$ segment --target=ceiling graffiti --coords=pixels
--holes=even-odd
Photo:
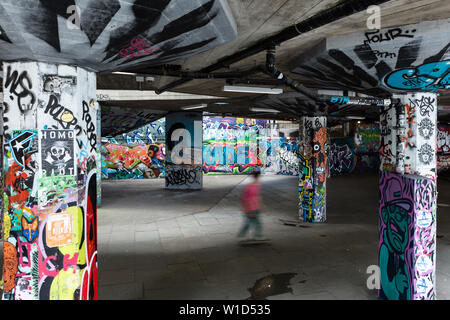
[[[128,132],[141,127],[159,119],[165,116],[167,112],[143,109],[138,112],[134,109],[118,107],[101,106],[101,126],[102,136],[114,136]]]
[[[0,4],[0,60],[9,60],[30,59],[54,63],[73,64],[99,71],[112,71],[135,66],[160,64],[187,57],[207,50],[237,38],[236,25],[225,0],[193,0],[188,2],[181,0],[134,0],[130,1],[118,0],[3,0]]]
[[[450,19],[436,21],[379,30],[374,30],[326,39],[315,48],[293,60],[291,64],[291,71],[299,75],[312,78],[320,84],[337,86],[344,89],[357,91],[376,96],[385,96],[391,93],[398,93],[412,91],[420,91],[437,92],[450,90]]]

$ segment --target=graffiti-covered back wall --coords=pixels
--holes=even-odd
[[[298,129],[298,124],[268,125],[268,121],[264,120],[237,118],[203,117],[202,127],[203,133],[202,155],[203,159],[202,174],[246,174],[256,167],[260,168],[264,174],[298,175],[298,137],[291,137]],[[102,139],[102,178],[107,179],[138,179],[164,177],[165,173],[166,146],[165,131],[166,124],[164,118],[137,129],[124,134]]]
[[[165,157],[165,119],[160,119],[140,128],[124,134],[118,135],[112,138],[102,138],[101,150],[102,156],[102,178],[107,179],[132,179],[155,178],[164,177]]]
[[[262,120],[230,118],[203,117],[203,130],[204,134],[203,141],[203,169],[204,173],[245,173],[249,171],[253,168],[260,165],[258,157],[258,139],[266,125],[266,121]]]
[[[4,138],[3,197],[4,283],[3,300],[74,300],[97,299],[97,223],[96,219],[97,187],[97,115],[98,105],[95,100],[96,77],[94,73],[76,67],[32,62],[2,64],[5,75],[3,84],[4,100]]]
[[[204,117],[203,122],[204,139],[203,144],[203,173],[208,174],[238,174],[247,173],[256,168],[260,168],[263,174],[275,174],[298,175],[298,137],[293,137],[289,135],[292,131],[298,131],[298,124],[286,124],[282,127],[278,124],[264,120],[241,118]]]
[[[264,120],[237,118],[203,117],[203,174],[245,174],[256,167],[260,168],[263,174],[298,175],[299,140],[293,129],[298,130],[299,126],[295,124],[285,124],[288,129]],[[165,159],[165,119],[163,118],[130,132],[102,139],[102,178],[107,179],[138,179],[164,177]],[[380,165],[379,153],[380,145],[380,127],[376,124],[362,124],[357,127],[354,135],[350,137],[338,138],[330,138],[327,149],[329,171],[332,176],[351,173],[359,173],[377,170]],[[437,164],[438,172],[449,171],[450,167],[450,127],[441,125],[438,127],[437,148]]]
[[[378,152],[380,144],[380,131],[379,126],[373,125],[367,125],[365,126],[357,127],[356,131],[353,137],[343,138],[331,138],[328,147],[328,157],[330,173],[332,175],[338,175],[348,173],[359,173],[363,172],[374,171],[379,168],[379,154]]]
[[[439,173],[443,173],[448,174],[450,173],[450,125],[442,125],[438,127],[437,144],[437,169]]]
[[[380,130],[379,126],[366,126],[357,129],[353,138],[331,138],[328,148],[328,152],[330,171],[330,175],[336,175],[348,173],[357,173],[377,170],[380,165],[379,153],[380,143]],[[440,173],[446,173],[450,171],[450,126],[439,125],[437,128],[437,171]]]

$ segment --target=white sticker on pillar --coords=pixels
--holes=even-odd
[[[413,94],[408,94],[404,96],[404,102],[406,107],[407,125],[407,131],[405,149],[405,173],[431,178],[436,177],[436,148],[437,114],[437,96],[433,93],[415,93]]]

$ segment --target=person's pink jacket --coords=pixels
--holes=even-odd
[[[258,184],[249,184],[249,185],[245,187],[244,192],[242,198],[242,207],[243,211],[247,213],[255,210],[259,210],[261,209],[260,198],[260,185]]]

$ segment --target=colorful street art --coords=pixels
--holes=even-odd
[[[415,91],[424,91],[437,92],[442,89],[450,89],[450,74],[448,70],[450,66],[450,60],[428,63],[415,67],[405,68],[396,70],[386,75],[384,80],[386,85],[391,88],[398,90]]]
[[[59,68],[46,63],[25,62],[21,63],[4,63],[5,78],[3,91],[9,93],[4,96],[5,116],[9,119],[4,134],[5,140],[3,154],[3,186],[4,284],[2,300],[78,300],[97,299],[97,224],[96,219],[97,197],[97,114],[98,106],[95,99],[96,74],[74,67]],[[60,86],[50,86],[46,83],[49,79]]]
[[[203,117],[203,172],[206,174],[242,174],[250,172],[254,168],[260,166],[260,162],[258,158],[258,140],[265,125],[265,121],[252,119],[233,118]]]
[[[450,126],[438,126],[437,143],[437,152],[440,153],[446,154],[450,154]]]
[[[102,154],[102,177],[105,179],[132,179],[155,178],[164,177],[165,157],[165,144],[146,144],[144,143],[130,146],[127,144],[123,145],[117,143],[103,142],[101,146]]]
[[[438,126],[437,139],[437,169],[438,173],[449,172],[450,170],[450,126],[440,125],[442,126]]]
[[[330,142],[327,154],[329,163],[330,173],[332,175],[337,175],[345,173],[350,173],[355,169],[356,163],[355,144],[353,138],[343,138],[339,139],[332,139]]]
[[[438,173],[447,172],[450,170],[450,155],[438,155],[437,158],[437,167]]]
[[[119,141],[123,140],[127,145],[146,144],[153,144],[160,143],[165,141],[165,118],[163,118],[152,122],[146,125],[139,128],[115,137],[115,139]]]
[[[409,300],[434,299],[435,295],[434,287],[435,259],[436,207],[436,192],[435,183],[430,179],[412,178],[385,171],[380,171],[380,202],[379,233],[380,237],[379,246],[379,259],[381,279],[381,287],[379,294],[380,299],[399,300]]]
[[[299,147],[298,138],[290,137],[265,137],[260,140],[258,151],[259,151],[258,156],[259,161],[263,174],[291,175],[295,176],[299,174]]]
[[[204,117],[203,124],[204,139],[203,142],[203,172],[206,174],[244,174],[250,172],[255,168],[259,168],[263,174],[298,175],[298,138],[281,136],[277,129],[270,128],[266,120],[238,118],[226,118]]]
[[[380,131],[376,128],[357,128],[354,138],[334,138],[330,140],[327,153],[329,162],[330,174],[332,176],[351,173],[360,173],[374,171],[378,170],[380,163],[379,149],[380,145]]]
[[[355,134],[355,151],[358,153],[364,152],[375,153],[379,153],[380,141],[380,131],[379,127],[372,127],[362,128],[358,127]]]
[[[202,149],[203,163],[203,174],[247,174],[255,168],[260,168],[263,174],[298,175],[298,138],[290,137],[279,137],[277,130],[266,129],[266,120],[230,118],[204,117],[202,122],[203,130],[203,145]],[[160,119],[136,130],[110,138],[103,138],[101,147],[102,157],[102,178],[107,179],[140,179],[165,177],[165,119]]]
[[[101,155],[102,153],[101,166],[102,178],[107,179],[133,179],[160,178],[164,177],[165,159],[165,119],[159,119],[135,130],[109,138],[102,138],[101,147]]]
[[[326,117],[305,117],[301,119],[300,128],[300,140],[303,142],[300,147],[299,173],[299,218],[305,222],[326,222],[326,183],[328,162],[326,153],[327,147]]]

